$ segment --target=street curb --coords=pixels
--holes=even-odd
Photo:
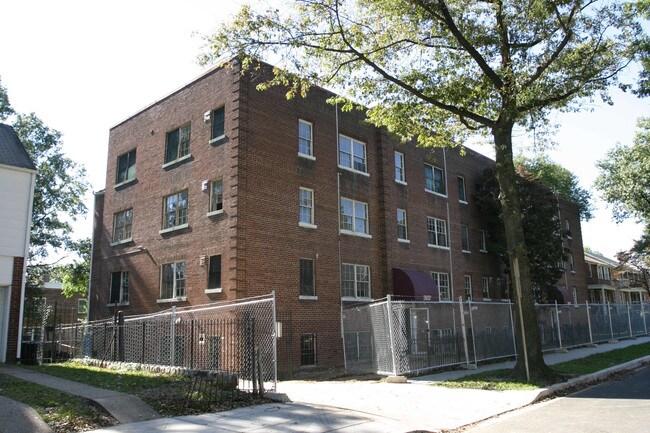
[[[624,371],[633,370],[640,367],[645,364],[650,362],[650,356],[646,356],[593,373],[581,376],[562,383],[556,384],[541,390],[531,403],[532,404],[536,403],[557,393],[578,385],[581,385],[602,380],[616,373]]]

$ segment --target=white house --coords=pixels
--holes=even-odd
[[[20,347],[23,310],[23,302],[25,290],[25,272],[29,246],[33,200],[36,175],[36,167],[11,126],[0,123],[0,204],[0,295],[0,362],[14,362],[20,358]]]

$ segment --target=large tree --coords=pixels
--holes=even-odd
[[[245,5],[232,23],[206,38],[205,62],[209,63],[228,53],[237,54],[244,68],[254,67],[254,58],[268,56],[283,67],[266,86],[275,84],[288,85],[290,94],[303,93],[310,82],[344,91],[348,99],[372,108],[367,112],[369,120],[406,139],[414,137],[424,146],[449,146],[461,143],[471,133],[479,132],[491,137],[494,146],[509,259],[513,269],[513,286],[519,287],[517,329],[524,329],[517,338],[518,361],[512,375],[519,377],[543,377],[552,373],[543,360],[532,295],[530,274],[513,161],[513,131],[514,127],[540,127],[547,124],[548,114],[554,109],[575,110],[582,108],[580,102],[600,94],[607,99],[607,89],[617,82],[618,73],[632,60],[642,33],[635,10],[611,1],[555,0],[490,0],[471,2],[462,0],[296,0],[287,8],[259,13]],[[353,104],[349,102],[343,108],[351,108]]]
[[[592,218],[593,206],[591,202],[591,196],[590,192],[579,185],[579,180],[577,176],[567,169],[556,163],[548,157],[543,155],[530,158],[520,155],[515,158],[515,166],[524,170],[530,179],[541,183],[547,187],[557,196],[565,199],[573,203],[577,206],[580,213],[581,219],[587,221]]]

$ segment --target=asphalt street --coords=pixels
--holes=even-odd
[[[635,432],[650,431],[650,367],[645,367],[619,380],[612,380],[568,396],[529,406],[495,418],[463,431],[469,433],[524,432],[528,433],[567,432],[575,433],[626,432]]]

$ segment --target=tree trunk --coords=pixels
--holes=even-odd
[[[513,161],[512,138],[513,122],[501,121],[492,129],[496,153],[496,171],[500,189],[500,200],[502,207],[506,241],[511,272],[510,271],[511,284],[515,306],[516,345],[518,354],[517,361],[512,373],[514,379],[527,380],[525,352],[531,381],[550,377],[554,374],[544,361],[541,348],[541,342],[533,298],[529,264],[522,222],[522,218],[516,183],[516,175]],[[514,261],[518,262],[521,290],[521,299],[517,296],[515,268]],[[522,336],[522,318],[525,337],[525,345]]]

